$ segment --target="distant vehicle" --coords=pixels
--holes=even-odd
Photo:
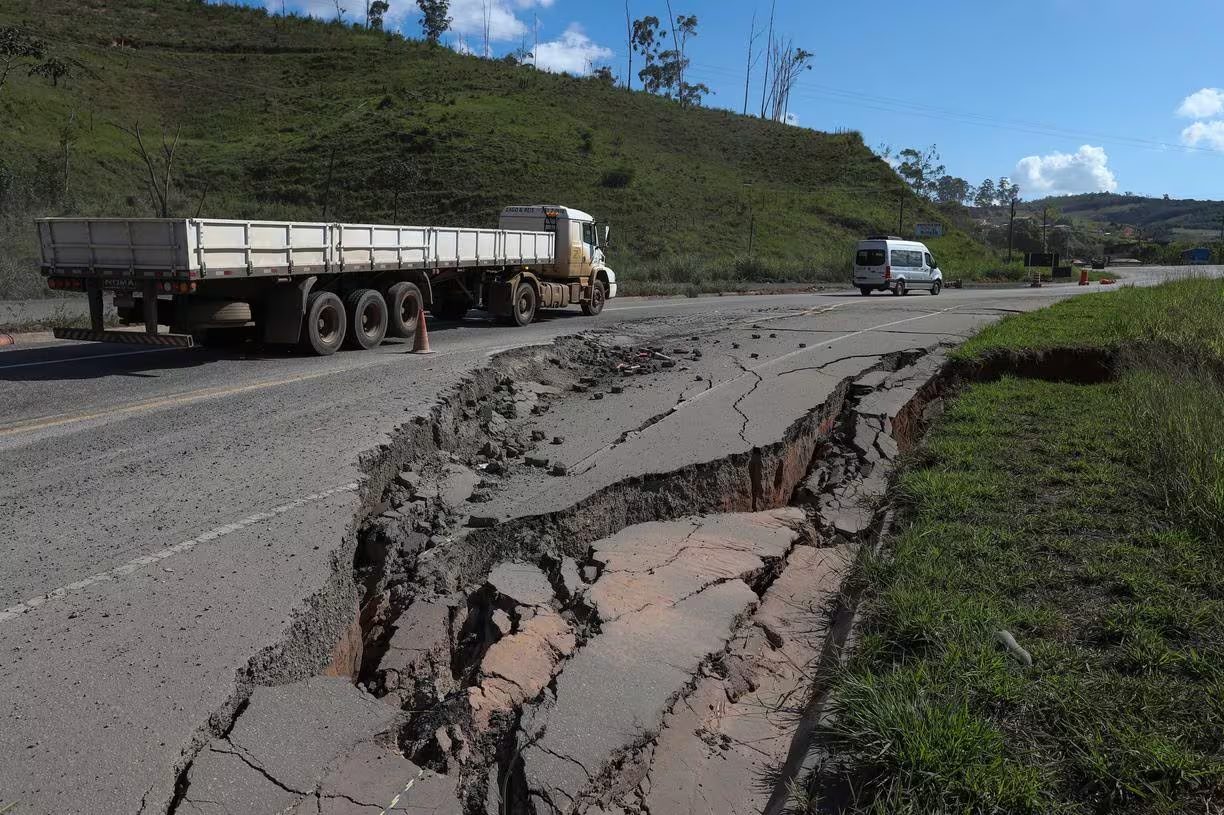
[[[1099,257],[1097,258],[1093,258],[1091,262],[1091,268],[1094,270],[1102,270],[1106,268],[1109,262],[1108,257]]]
[[[55,336],[68,339],[186,347],[237,332],[252,332],[268,344],[298,344],[314,354],[330,355],[344,346],[371,350],[387,336],[412,337],[423,308],[443,319],[459,319],[478,306],[511,325],[531,324],[540,309],[579,305],[588,316],[598,314],[617,290],[615,274],[604,262],[609,227],[598,229],[593,217],[579,210],[550,205],[506,207],[501,214],[499,229],[195,219],[48,218],[38,220],[42,271],[51,289],[84,291],[90,296],[91,329],[56,329]],[[145,325],[144,333],[103,330],[103,291],[111,291],[121,321]],[[159,333],[159,324],[171,326],[171,333]]]
[[[865,297],[873,291],[890,291],[895,295],[906,295],[912,290],[927,290],[933,295],[938,295],[943,287],[942,273],[928,248],[922,242],[910,241],[894,236],[871,236],[857,244],[853,277],[854,284]]]

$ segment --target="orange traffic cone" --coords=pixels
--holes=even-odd
[[[1089,275],[1087,269],[1081,269],[1080,275],[1079,286],[1085,286],[1089,285]]]
[[[426,314],[423,309],[419,315],[414,338],[414,345],[411,353],[416,354],[431,354],[433,352],[430,346],[426,322]]]

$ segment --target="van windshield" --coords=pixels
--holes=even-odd
[[[858,249],[856,256],[856,265],[861,266],[880,266],[885,265],[885,251],[882,249]]]

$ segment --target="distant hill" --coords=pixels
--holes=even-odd
[[[1053,197],[1022,203],[1022,210],[1038,214],[1047,203],[1059,210],[1065,217],[1121,226],[1137,227],[1146,233],[1162,232],[1177,240],[1207,239],[1219,236],[1224,212],[1224,201],[1154,198],[1106,193],[1093,193],[1080,195]]]
[[[716,279],[845,279],[854,240],[868,232],[895,231],[898,202],[906,194],[906,220],[948,222],[949,236],[931,243],[952,276],[973,275],[997,266],[996,257],[924,202],[916,201],[889,167],[869,151],[857,133],[821,133],[717,110],[687,109],[658,97],[611,87],[597,80],[545,74],[503,61],[485,60],[354,27],[188,0],[8,0],[0,5],[0,26],[24,25],[73,70],[57,84],[17,69],[0,90],[0,297],[38,294],[31,218],[40,214],[152,215],[147,171],[128,131],[140,123],[147,147],[160,152],[162,132],[180,132],[170,204],[171,214],[223,217],[492,225],[501,206],[546,201],[580,207],[613,224],[613,265],[637,287],[709,285]],[[754,254],[747,258],[750,227]]]

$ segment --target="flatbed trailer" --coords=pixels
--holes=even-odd
[[[444,319],[458,319],[478,305],[510,324],[527,325],[541,309],[579,305],[587,313],[598,314],[609,296],[615,296],[615,274],[604,264],[603,247],[593,218],[577,210],[542,205],[506,208],[499,229],[448,227],[203,219],[54,218],[38,219],[42,272],[52,289],[84,291],[90,298],[91,328],[55,330],[57,338],[188,347],[236,332],[252,334],[269,344],[298,344],[317,354],[331,354],[343,346],[372,349],[386,336],[411,337],[424,308]],[[144,325],[144,332],[105,330],[102,294],[111,290],[121,322]]]

